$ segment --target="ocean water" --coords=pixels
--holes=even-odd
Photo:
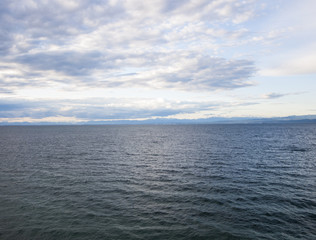
[[[0,127],[0,239],[149,239],[316,239],[316,124],[265,124],[263,125],[198,125],[74,126],[10,126]]]

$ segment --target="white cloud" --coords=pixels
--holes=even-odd
[[[141,118],[179,116],[202,116],[205,110],[203,101],[186,99],[184,92],[190,93],[194,92],[212,95],[216,92],[244,88],[254,85],[258,59],[269,51],[274,52],[291,31],[295,34],[295,26],[272,24],[267,28],[261,26],[259,30],[251,24],[252,20],[259,21],[265,8],[258,0],[193,0],[156,0],[152,1],[122,0],[97,1],[81,0],[76,1],[46,0],[2,0],[0,4],[0,100],[7,97],[21,99],[17,104],[23,105],[22,98],[32,101],[32,106],[39,111],[12,110],[8,116],[19,118],[28,117],[52,119],[56,116],[60,116],[79,119],[106,118]],[[309,54],[305,51],[300,55],[294,54],[280,65],[280,61],[273,62],[261,69],[261,73],[273,75],[301,73],[315,73],[315,59],[311,50]],[[162,95],[163,103],[150,98],[137,98],[133,92],[136,88],[165,93],[169,91],[180,97],[178,103]],[[126,89],[126,95],[119,95],[113,98],[101,98],[106,102],[103,106],[92,100],[93,92],[96,88],[105,94],[111,89]],[[73,101],[78,98],[67,99],[67,92],[74,91],[80,92],[83,88],[86,95],[91,89],[91,96],[85,96],[86,106]],[[48,102],[53,101],[60,107],[52,107]],[[42,104],[43,108],[36,108],[36,104]],[[40,89],[47,93],[45,98]],[[67,102],[67,107],[62,101]],[[312,15],[308,14],[310,20]],[[269,0],[264,1],[269,4]]]
[[[5,20],[1,25],[11,25],[10,37],[11,43],[10,53],[4,55],[8,62],[17,63],[27,69],[40,75],[37,79],[42,79],[45,75],[47,82],[60,81],[61,76],[67,81],[96,85],[100,82],[106,87],[139,86],[151,88],[208,89],[228,89],[252,85],[250,79],[254,72],[253,62],[248,60],[231,60],[211,55],[218,48],[217,39],[238,39],[240,30],[226,30],[218,24],[229,22],[249,12],[251,1],[245,1],[242,5],[236,1],[181,1],[170,4],[169,1],[159,0],[147,2],[130,0],[120,1],[112,1],[107,4],[102,2],[72,1],[65,3],[61,1],[28,0],[21,4],[5,1],[3,12],[10,15],[11,21]],[[30,80],[27,73],[21,81]],[[127,73],[130,68],[135,69],[134,73]]]

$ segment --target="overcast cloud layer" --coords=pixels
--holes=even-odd
[[[216,115],[216,111],[224,108],[259,104],[264,93],[267,99],[275,99],[291,95],[287,92],[276,92],[272,89],[248,100],[228,97],[224,99],[220,95],[212,99],[207,96],[226,93],[240,89],[248,89],[258,85],[256,77],[260,71],[271,74],[275,70],[272,65],[260,70],[258,55],[265,57],[271,46],[279,46],[295,27],[290,25],[279,25],[265,29],[264,23],[271,12],[279,11],[287,4],[283,1],[229,0],[176,0],[172,1],[162,0],[145,1],[133,0],[111,0],[107,1],[75,0],[23,0],[1,0],[0,8],[0,120],[5,122],[50,120],[55,121],[80,121],[122,119],[144,119],[148,118],[189,116],[195,118]],[[136,95],[140,88],[148,93]],[[50,96],[44,96],[47,89],[53,92]],[[307,5],[312,4],[312,1],[305,1]],[[147,96],[151,93],[156,96]]]

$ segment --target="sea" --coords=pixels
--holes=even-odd
[[[217,125],[113,125],[91,126],[0,126],[0,239],[20,240],[71,239],[77,240],[110,239],[261,239],[281,240],[302,239],[316,240],[316,124],[241,124]]]

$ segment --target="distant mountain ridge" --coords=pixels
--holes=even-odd
[[[292,115],[294,116],[280,117],[267,118],[245,117],[234,117],[230,118],[218,117],[214,117],[202,119],[178,119],[172,118],[168,119],[164,118],[160,118],[144,120],[120,120],[98,121],[76,122],[75,123],[63,122],[38,122],[34,123],[30,122],[1,122],[0,125],[4,126],[9,125],[102,125],[129,124],[133,125],[146,124],[257,124],[290,123],[316,123],[316,115],[306,115],[300,116]]]

